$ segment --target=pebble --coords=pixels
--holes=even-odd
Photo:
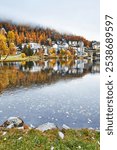
[[[50,150],[54,150],[54,149],[53,145]]]
[[[22,138],[23,137],[19,137],[18,140],[21,140]]]
[[[70,129],[70,127],[64,124],[63,123],[62,128],[68,130],[66,129]]]
[[[7,132],[3,132],[2,136],[3,134],[3,136],[7,134]]]
[[[42,131],[43,132],[47,130],[54,129],[56,129],[57,128],[55,124],[53,123],[48,122],[48,123],[43,124],[37,127],[36,129]]]
[[[60,131],[59,130],[58,134],[61,139],[64,139],[64,134]]]

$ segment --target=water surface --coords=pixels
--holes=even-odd
[[[95,62],[89,62],[85,60],[65,61],[59,61],[52,60],[48,61],[37,62],[11,63],[1,64],[1,75],[0,77],[4,77],[6,82],[0,84],[2,88],[0,96],[0,124],[2,124],[8,117],[13,116],[18,116],[22,118],[27,124],[32,124],[35,126],[48,122],[52,122],[56,124],[56,125],[60,127],[65,124],[72,128],[87,128],[91,127],[96,129],[97,127],[99,130],[99,63]]]

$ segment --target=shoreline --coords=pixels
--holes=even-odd
[[[65,124],[64,124],[60,127],[59,127],[54,123],[48,122],[41,124],[37,126],[35,126],[31,124],[29,125],[24,122],[20,117],[10,117],[1,125],[0,126],[0,130],[6,130],[13,129],[17,129],[21,130],[20,129],[24,130],[27,129],[32,130],[30,129],[38,130],[44,132],[48,130],[58,129],[59,130],[65,129],[66,130],[83,130],[81,129],[93,130],[99,132],[100,132],[100,129],[95,129],[90,127],[90,128],[85,127],[83,128],[72,128]]]
[[[55,57],[51,56],[41,56],[43,57],[39,56],[35,55],[36,56],[27,56],[23,58],[19,55],[20,56],[14,55],[16,56],[8,56],[4,61],[4,58],[1,59],[0,62],[15,62],[30,61],[37,61],[42,60],[57,59],[67,59],[65,60],[70,59],[84,59],[91,60],[92,58],[90,57],[78,56],[79,57],[75,56],[68,57],[66,56],[61,56],[63,57],[59,56],[53,56]],[[94,60],[97,60],[95,59],[93,57],[93,61]]]
[[[78,129],[72,129],[68,127],[65,123],[62,129],[58,128],[55,124],[51,123],[47,123],[39,126],[40,127],[34,128],[29,128],[23,121],[23,120],[17,117],[11,117],[1,125],[5,127],[0,127],[0,150],[14,150],[19,149],[26,150],[24,149],[31,150],[39,150],[37,149],[44,150],[57,150],[55,149],[62,150],[67,150],[65,149],[73,150],[79,149],[81,150],[85,150],[83,149],[89,150],[93,149],[100,150],[100,131],[97,131],[93,129],[82,128]],[[24,128],[20,127],[23,126],[24,126]]]

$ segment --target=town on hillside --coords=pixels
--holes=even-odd
[[[7,59],[10,56],[20,57],[24,58],[28,56],[32,56],[47,57],[51,58],[62,57],[68,57],[68,58],[73,56],[76,57],[84,57],[90,59],[100,59],[100,42],[98,41],[89,41],[84,38],[84,37],[73,35],[62,34],[54,30],[47,28],[47,29],[40,27],[32,27],[20,25],[13,24],[8,22],[1,22],[0,25],[0,59],[3,60]]]

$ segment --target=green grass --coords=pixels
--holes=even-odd
[[[3,62],[1,61],[7,62],[11,62],[24,61],[31,61],[40,59],[40,57],[38,56],[27,56],[23,58],[22,57],[21,55],[16,55],[12,56],[10,55],[5,59],[6,56],[2,56],[2,59],[0,61]]]
[[[29,61],[37,61],[41,59],[57,59],[58,58],[63,59],[67,59],[67,57],[65,56],[41,56],[35,55],[31,56],[27,56],[23,58],[21,55],[21,54],[17,55],[9,55],[6,59],[6,56],[2,56],[0,62],[4,62],[2,61],[7,62],[14,62]],[[83,58],[83,56],[75,57],[76,56],[73,56],[69,57],[69,59],[80,58],[78,59]]]
[[[10,55],[6,58],[6,56],[2,56],[1,60],[0,61],[23,61],[27,59],[27,57],[24,58],[21,57],[21,55],[14,55],[12,56],[12,55]],[[5,58],[6,58],[6,59]]]
[[[71,130],[64,130],[63,128],[62,132],[63,132],[65,136],[64,139],[61,139],[58,134],[58,129],[53,130],[49,130],[43,133],[37,130],[32,129],[30,130],[25,130],[12,129],[8,130],[1,130],[0,133],[0,150],[51,150],[52,145],[54,148],[54,150],[99,150],[100,148],[99,142],[100,134],[98,131],[86,129],[75,130],[69,129]],[[8,132],[4,135],[3,136],[3,132]],[[19,139],[20,138],[22,139]]]

